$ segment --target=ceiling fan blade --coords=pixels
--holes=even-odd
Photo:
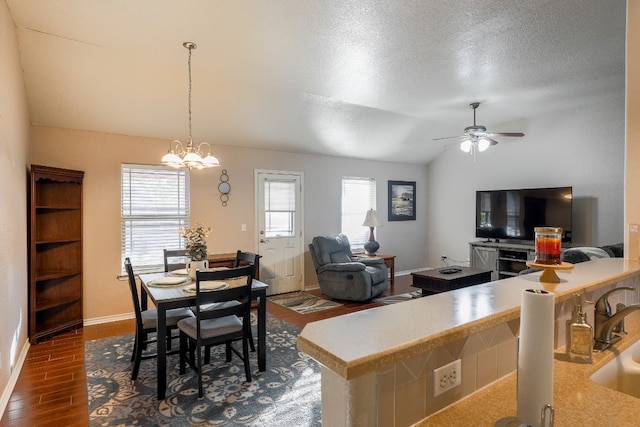
[[[490,136],[498,136],[517,137],[523,137],[524,135],[524,133],[514,132],[488,132],[487,135]]]
[[[437,140],[453,139],[456,138],[460,139],[461,138],[466,138],[466,136],[451,136],[449,137],[445,137],[433,138],[434,141]]]
[[[490,144],[490,146],[492,146],[498,144],[498,141],[495,140],[491,138],[485,136],[484,138],[488,140],[489,140]]]

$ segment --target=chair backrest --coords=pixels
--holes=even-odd
[[[352,261],[352,254],[350,248],[350,244],[347,236],[343,234],[339,234],[334,236],[317,236],[312,239],[312,243],[310,245],[310,249],[314,266],[317,262],[316,269],[323,265],[333,263],[343,263]]]
[[[142,320],[140,300],[139,296],[136,282],[135,277],[131,263],[129,258],[127,257],[124,264],[128,277],[129,286],[133,304],[136,321],[137,328],[142,329]]]
[[[248,333],[250,326],[250,318],[251,300],[250,296],[254,270],[254,265],[251,264],[246,266],[216,271],[202,271],[198,270],[196,273],[196,301],[195,312],[197,320],[197,333],[200,338],[200,323],[202,320],[218,318],[233,315],[243,318],[243,325]],[[241,301],[241,304],[229,304],[214,310],[201,310],[202,306],[207,304],[227,302],[228,301]],[[214,281],[225,282],[229,285],[227,288],[216,290],[206,290],[204,283]]]
[[[167,272],[176,270],[186,268],[186,263],[188,260],[185,249],[179,250],[172,250],[164,249],[164,271]]]
[[[243,265],[254,265],[254,274],[253,278],[257,278],[256,277],[259,271],[259,260],[261,256],[257,254],[249,252],[244,252],[240,250],[237,250],[235,259],[234,264],[234,268],[239,267]]]

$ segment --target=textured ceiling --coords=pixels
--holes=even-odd
[[[512,122],[597,101],[603,95],[624,92],[625,2],[593,0],[406,1],[394,0],[255,1],[165,0],[6,0],[16,24],[32,124],[141,136],[185,140],[187,136],[187,51],[181,43],[191,40],[199,45],[193,52],[193,139],[217,144],[425,164],[452,144],[432,138],[459,135],[474,119],[468,103],[479,100],[478,122],[493,131],[518,132]],[[159,158],[167,148],[158,147]]]

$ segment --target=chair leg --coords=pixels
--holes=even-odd
[[[227,341],[225,345],[226,353],[226,361],[227,363],[231,362],[232,356],[232,352],[231,341]]]
[[[180,336],[180,350],[179,355],[180,365],[179,372],[181,376],[185,373],[186,363],[186,354],[188,350],[188,339],[186,335],[181,333]]]
[[[255,352],[256,350],[254,341],[251,327],[249,327],[248,335],[249,343],[250,347],[252,352]]]
[[[135,357],[137,350],[138,345],[138,340],[137,333],[136,336],[134,338],[134,344],[132,353],[130,362],[134,362],[135,361]]]
[[[212,346],[205,346],[204,363],[206,365],[210,363],[211,347]]]
[[[136,333],[136,343],[134,346],[135,351],[134,352],[134,364],[131,375],[131,379],[134,380],[136,379],[138,374],[140,365],[142,358],[142,352],[144,344],[144,336]]]
[[[247,382],[251,382],[252,380],[251,375],[251,371],[249,361],[248,341],[251,337],[243,337],[242,341],[243,343],[243,359],[245,371],[246,380]]]
[[[199,398],[203,398],[203,391],[202,374],[201,353],[201,348],[200,343],[196,344],[196,352],[197,352],[196,356],[197,364],[198,386]]]

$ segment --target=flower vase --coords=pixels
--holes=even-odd
[[[195,281],[196,279],[196,271],[199,270],[203,270],[208,269],[208,260],[191,260],[187,262],[186,267],[188,273],[192,280]]]

